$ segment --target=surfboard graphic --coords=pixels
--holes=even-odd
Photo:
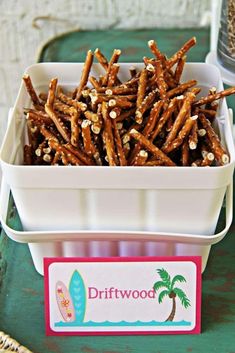
[[[79,272],[76,269],[73,273],[69,286],[69,291],[74,305],[76,320],[78,322],[83,322],[84,320],[85,313],[86,307],[86,294],[85,285],[82,277]]]
[[[66,286],[62,281],[58,281],[56,284],[56,298],[59,309],[64,321],[69,322],[71,322],[75,321],[75,312],[73,302],[70,295],[68,290]]]

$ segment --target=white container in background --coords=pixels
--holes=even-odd
[[[23,152],[23,147],[25,143],[25,121],[23,109],[29,106],[30,99],[22,83],[3,143],[0,156],[3,175],[6,183],[10,187],[25,231],[37,234],[44,231],[47,235],[51,232],[58,231],[65,235],[58,239],[53,235],[53,241],[62,241],[68,255],[69,245],[65,246],[66,238],[65,234],[85,231],[89,234],[105,231],[107,234],[115,232],[140,234],[140,242],[145,232],[153,233],[166,232],[180,234],[195,234],[210,235],[214,234],[225,193],[232,180],[235,156],[228,109],[225,99],[221,101],[218,113],[217,127],[230,156],[230,163],[224,166],[206,168],[201,167],[126,167],[70,166],[22,166]],[[60,85],[73,88],[79,81],[83,65],[70,63],[45,63],[32,65],[26,72],[30,75],[37,92],[47,89],[51,77],[58,77]],[[222,91],[223,87],[219,71],[216,67],[202,63],[190,63],[185,66],[182,82],[191,79],[196,79],[202,88],[201,96],[207,94],[209,88],[213,86]],[[98,254],[100,248],[105,249],[105,253],[126,255],[139,253],[137,242],[130,248],[123,246],[121,240],[126,240],[123,234],[117,246],[111,247],[106,243],[89,243],[89,254]],[[43,256],[50,254],[52,248],[59,244],[47,243],[44,235],[38,243],[30,244],[30,249],[37,247],[36,251],[40,262]],[[128,69],[132,64],[121,64],[121,79],[128,79]],[[179,247],[172,252],[177,255],[187,255],[186,251]],[[92,69],[95,76],[101,73],[99,64],[95,64]],[[79,248],[82,254],[86,252],[82,244]],[[144,253],[152,253],[147,245]],[[142,67],[141,63],[134,66]],[[93,238],[94,242],[101,239]],[[167,247],[166,253],[171,252]],[[134,237],[135,242],[139,239]]]

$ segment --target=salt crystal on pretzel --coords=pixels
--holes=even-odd
[[[139,142],[140,142],[142,146],[143,146],[150,152],[158,159],[162,160],[163,163],[164,161],[164,165],[171,166],[175,166],[175,163],[164,153],[157,147],[151,142],[147,139],[140,133],[137,130],[133,129],[130,131],[130,135]]]
[[[79,101],[82,95],[82,91],[86,85],[87,84],[89,75],[93,61],[93,54],[91,50],[90,49],[87,53],[87,54],[83,68],[83,69],[79,85],[77,89],[76,90],[76,100],[78,100]]]

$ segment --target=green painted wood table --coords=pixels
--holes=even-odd
[[[133,353],[143,352],[156,353],[210,352],[225,353],[235,353],[235,228],[233,224],[224,240],[212,247],[207,267],[203,275],[202,302],[202,335],[164,336],[145,336],[61,337],[46,337],[44,322],[44,298],[43,279],[34,269],[27,245],[13,242],[2,231],[0,239],[0,330],[4,331],[35,352],[47,353],[52,352],[60,353],[64,352],[75,353]],[[209,30],[203,29],[189,30],[153,30],[123,31],[119,30],[88,32],[73,32],[54,39],[46,44],[40,51],[38,61],[83,61],[87,50],[99,47],[108,57],[114,48],[119,48],[123,50],[122,61],[133,62],[140,61],[144,55],[149,56],[147,41],[154,38],[158,41],[160,49],[169,55],[176,51],[190,36],[196,35],[198,43],[188,56],[188,61],[203,61],[209,49]],[[235,107],[231,97],[228,105]]]

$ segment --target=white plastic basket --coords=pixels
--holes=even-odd
[[[25,231],[18,234],[15,240],[29,242],[36,269],[42,274],[42,256],[71,256],[79,253],[83,254],[83,247],[80,243],[81,236],[91,242],[89,246],[89,256],[95,255],[97,250],[104,255],[106,251],[112,255],[112,243],[118,240],[118,250],[113,253],[120,256],[139,253],[139,242],[150,238],[155,240],[156,235],[162,234],[156,252],[154,246],[146,245],[149,254],[196,255],[200,253],[203,257],[205,267],[211,243],[226,191],[231,183],[235,158],[234,147],[228,108],[225,99],[220,104],[217,122],[217,128],[230,156],[230,161],[228,165],[208,168],[178,167],[117,167],[75,166],[22,166],[22,162],[25,139],[25,122],[23,118],[23,109],[29,105],[29,99],[25,87],[21,85],[1,150],[1,164],[5,183],[10,187]],[[58,77],[60,85],[72,88],[78,83],[83,65],[70,63],[44,63],[31,66],[26,72],[30,75],[36,88],[40,90],[48,85],[49,80],[53,77]],[[191,63],[186,65],[183,75],[182,81],[194,78],[202,88],[202,95],[207,94],[208,89],[213,86],[220,90],[224,89],[217,67],[202,63]],[[121,74],[123,79],[127,78],[129,68],[132,64],[121,64]],[[100,75],[99,65],[94,65],[92,74]],[[205,237],[203,245],[197,240],[198,233]],[[134,240],[129,247],[121,241],[125,240]],[[6,227],[6,232],[14,239],[15,235]],[[71,238],[76,240],[76,246],[70,244]],[[187,238],[186,244],[192,242],[191,247],[183,246]],[[167,245],[174,243],[173,250]],[[134,64],[138,68],[142,64]],[[115,239],[114,234],[119,234]],[[165,244],[166,234],[168,238]],[[201,250],[197,251],[198,245]]]
[[[17,231],[7,225],[7,214],[10,190],[3,178],[2,185],[2,189],[0,197],[0,219],[4,230],[11,239],[17,242],[24,243],[28,243],[35,268],[39,273],[43,275],[43,257],[100,257],[123,256],[202,256],[202,273],[205,269],[210,251],[212,245],[221,241],[227,233],[231,225],[233,216],[233,185],[232,181],[227,187],[225,205],[226,209],[225,226],[219,233],[207,235],[193,234],[185,234],[169,232],[164,232],[98,231],[83,230],[69,231],[56,230],[52,231]]]

